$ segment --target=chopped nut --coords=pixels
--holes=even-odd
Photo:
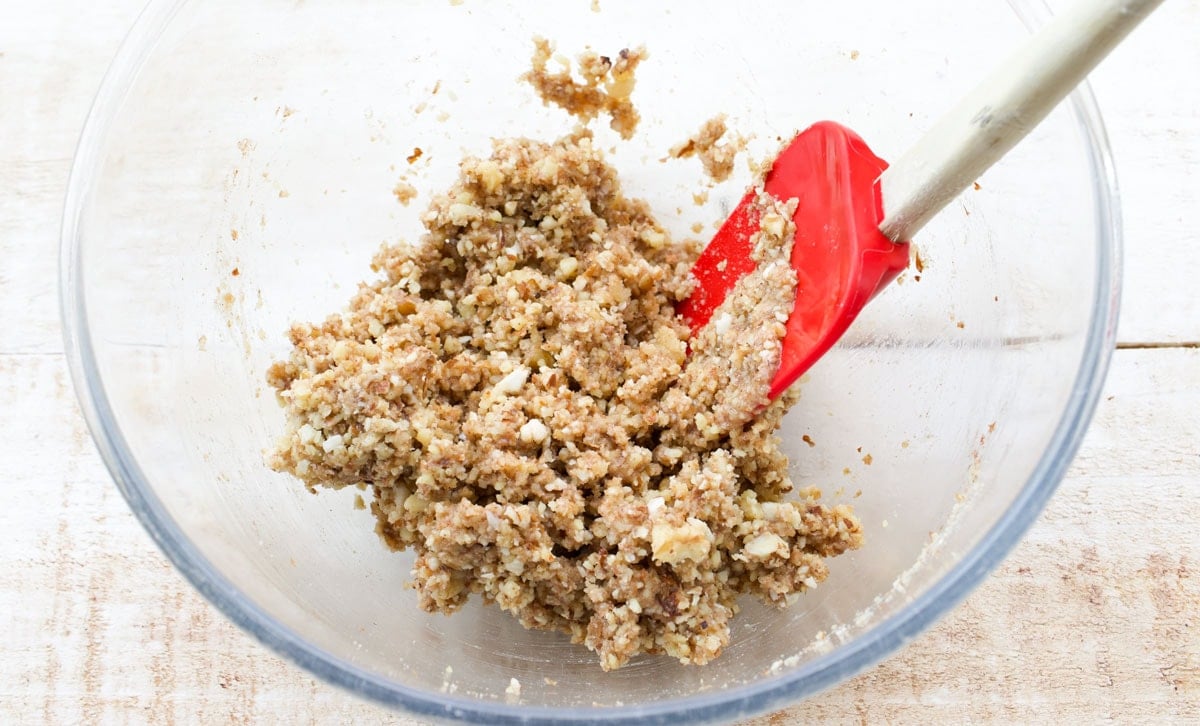
[[[562,258],[558,265],[558,272],[559,276],[565,279],[570,279],[574,276],[578,269],[578,260],[574,257],[568,255]]]
[[[695,518],[689,518],[684,524],[676,526],[664,523],[656,523],[651,530],[651,543],[654,560],[666,564],[677,564],[685,560],[699,561],[706,557],[711,547],[713,536],[707,524]]]
[[[523,366],[519,366],[511,372],[498,381],[493,390],[499,394],[507,394],[509,395],[519,393],[529,377],[530,370]]]
[[[518,701],[521,694],[521,684],[519,680],[515,678],[510,678],[510,682],[505,691],[507,698],[510,702]]]
[[[788,547],[785,541],[776,534],[768,532],[759,535],[747,542],[742,551],[748,558],[760,560],[765,559],[777,553],[786,555]]]
[[[461,203],[454,203],[448,209],[448,215],[452,223],[458,226],[463,226],[469,223],[473,218],[477,218],[481,216],[481,210],[474,205]]]
[[[641,239],[649,246],[653,249],[658,249],[662,247],[666,240],[665,234],[653,228],[649,228],[641,233]]]
[[[550,433],[548,428],[541,420],[536,419],[531,419],[521,426],[519,433],[521,440],[530,443],[541,443],[546,440]]]

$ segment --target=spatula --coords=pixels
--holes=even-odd
[[[795,242],[790,260],[798,279],[796,302],[787,324],[781,363],[768,395],[777,398],[839,339],[869,300],[897,276],[909,263],[909,242],[927,222],[1025,136],[1162,0],[1078,0],[1077,4],[1051,21],[946,115],[892,166],[875,155],[857,134],[836,122],[822,121],[799,133],[779,154],[764,180],[763,189],[780,200],[798,199]],[[678,311],[696,334],[739,280],[754,269],[752,237],[759,227],[751,189],[723,224],[692,269],[699,284]]]

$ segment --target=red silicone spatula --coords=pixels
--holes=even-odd
[[[821,121],[798,134],[780,153],[764,180],[764,190],[781,200],[798,199],[795,242],[790,260],[798,278],[796,303],[788,321],[780,366],[768,394],[773,399],[783,392],[841,337],[868,301],[907,266],[909,241],[930,219],[1025,136],[1162,0],[1080,0],[1077,5],[1053,20],[943,118],[892,167],[874,154],[857,134],[835,122]],[[696,334],[703,327],[737,281],[754,269],[752,236],[759,227],[752,189],[728,218],[694,265],[697,288],[678,310]]]

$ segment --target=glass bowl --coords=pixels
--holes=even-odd
[[[1081,89],[1007,158],[950,206],[917,239],[921,260],[871,305],[838,347],[810,371],[783,431],[797,482],[821,486],[831,501],[852,501],[864,523],[866,546],[831,562],[830,579],[783,612],[746,601],[725,654],[705,667],[686,667],[664,657],[640,657],[621,670],[604,674],[591,653],[556,634],[525,631],[507,615],[474,602],[455,617],[424,614],[406,587],[412,556],[385,550],[351,491],[314,495],[263,465],[263,452],[282,431],[283,416],[264,380],[265,368],[287,352],[286,327],[342,309],[380,242],[415,238],[430,191],[447,187],[464,153],[487,153],[491,136],[559,137],[574,123],[515,79],[529,68],[535,34],[552,39],[564,55],[647,46],[633,99],[644,119],[632,141],[621,141],[601,122],[593,126],[632,195],[645,198],[675,235],[710,234],[752,178],[742,161],[730,181],[707,188],[696,159],[661,161],[708,118],[724,111],[733,130],[750,137],[748,158],[762,158],[777,139],[824,117],[858,130],[885,159],[897,155],[1047,15],[1035,2],[961,3],[951,0],[719,3],[308,0],[155,0],[145,9],[103,83],[79,144],[65,208],[62,263],[63,315],[74,381],[98,447],[136,515],[183,574],[233,621],[307,670],[363,696],[424,716],[492,723],[645,720],[687,722],[733,718],[785,705],[859,672],[918,634],[984,578],[1035,519],[1075,453],[1101,389],[1117,311],[1119,232],[1116,186],[1100,117],[1088,89]],[[391,192],[401,178],[421,190],[417,201],[402,207]]]

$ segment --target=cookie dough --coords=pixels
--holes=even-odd
[[[615,669],[639,653],[666,653],[685,663],[706,664],[727,645],[739,595],[748,592],[782,608],[827,577],[826,559],[861,544],[860,524],[846,505],[826,506],[815,489],[793,490],[776,430],[795,393],[767,402],[796,280],[787,261],[792,240],[791,205],[760,194],[761,229],[755,239],[758,268],[738,285],[694,340],[673,309],[693,288],[689,271],[700,245],[672,240],[644,203],[624,196],[616,174],[585,131],[557,141],[497,140],[489,157],[464,160],[457,184],[430,203],[419,244],[385,246],[373,261],[380,278],[361,287],[346,310],[320,323],[292,326],[290,357],[271,366],[268,376],[288,417],[287,431],[269,457],[271,467],[295,475],[311,489],[358,487],[369,493],[379,535],[390,548],[415,552],[412,582],[426,611],[451,613],[474,595],[509,612],[527,627],[563,631],[598,654],[603,669]]]

